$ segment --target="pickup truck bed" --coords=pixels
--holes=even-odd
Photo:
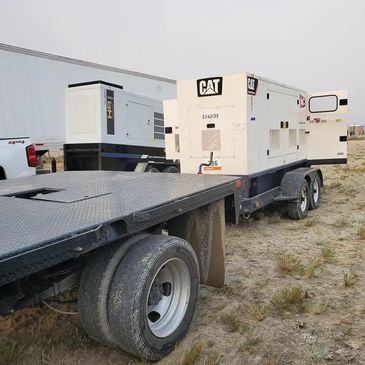
[[[85,172],[79,171],[29,177],[11,181],[0,181],[0,286],[80,255],[112,241],[151,227],[179,215],[236,193],[241,185],[236,183],[239,177],[202,175],[93,171]]]

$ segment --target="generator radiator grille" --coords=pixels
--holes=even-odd
[[[154,139],[164,140],[165,139],[164,128],[164,116],[162,113],[154,112]]]

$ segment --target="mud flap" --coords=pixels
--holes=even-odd
[[[224,199],[219,201],[197,209],[193,211],[180,216],[168,222],[168,231],[170,235],[181,237],[191,244],[197,256],[199,263],[200,274],[201,280],[201,284],[217,287],[223,287],[225,280],[225,264],[224,260],[225,256],[224,244],[225,228],[225,210]]]

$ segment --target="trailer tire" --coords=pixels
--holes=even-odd
[[[81,324],[90,337],[100,343],[107,345],[114,345],[115,342],[110,331],[107,310],[109,288],[115,271],[123,257],[128,251],[132,245],[136,244],[149,235],[142,233],[128,239],[124,242],[117,242],[96,250],[86,263],[81,276],[78,293],[78,307]]]
[[[296,201],[290,202],[288,204],[288,214],[291,219],[302,219],[306,217],[308,213],[309,205],[309,199],[310,195],[309,190],[309,186],[306,180],[304,178],[302,182],[298,187],[297,190],[297,197]]]
[[[199,271],[198,262],[193,248],[183,239],[171,236],[154,235],[143,240],[131,249],[121,262],[116,271],[110,288],[108,313],[110,328],[117,345],[123,350],[145,359],[155,361],[170,353],[187,332],[193,317],[198,296],[199,284]]]
[[[160,172],[158,168],[157,170],[157,168],[152,166],[148,166],[146,170],[146,172],[154,173],[158,173]]]
[[[162,172],[165,173],[179,173],[179,169],[175,166],[167,166],[169,167],[165,167]]]
[[[310,188],[309,193],[310,193],[309,204],[309,209],[312,210],[316,209],[319,207],[321,199],[321,182],[320,178],[318,174],[316,174],[312,180],[310,184]]]

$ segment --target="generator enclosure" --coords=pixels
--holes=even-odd
[[[278,167],[304,162],[309,165],[314,164],[347,163],[347,126],[342,116],[347,113],[347,90],[319,93],[312,93],[269,80],[251,73],[241,73],[195,80],[177,81],[177,99],[164,101],[166,144],[166,157],[170,159],[179,159],[181,172],[186,173],[197,173],[202,162],[210,166],[203,166],[202,173],[248,175],[255,174]]]
[[[164,148],[164,129],[163,106],[161,101],[125,91],[122,86],[99,81],[94,81],[81,84],[70,85],[66,92],[66,98],[65,102],[66,108],[66,143],[99,143],[118,144]]]
[[[130,171],[134,169],[137,162],[144,160],[165,161],[165,143],[163,106],[162,101],[128,92],[121,86],[101,81],[93,81],[80,84],[69,85],[65,97],[66,133],[65,131],[66,141],[64,148],[65,169],[70,170],[123,170]]]

